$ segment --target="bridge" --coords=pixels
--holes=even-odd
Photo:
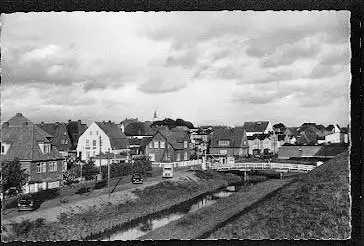
[[[297,164],[283,163],[236,163],[224,164],[226,165],[212,163],[209,168],[214,170],[221,171],[229,171],[233,170],[240,171],[263,170],[274,170],[278,172],[307,172],[312,170],[316,167],[312,165]]]

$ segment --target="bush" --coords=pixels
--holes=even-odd
[[[40,202],[41,203],[47,200],[50,200],[56,198],[60,196],[60,190],[57,188],[54,189],[42,190],[33,194],[34,199]]]
[[[91,187],[84,187],[80,188],[77,192],[76,190],[76,194],[83,194],[91,191]]]

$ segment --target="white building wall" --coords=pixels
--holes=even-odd
[[[91,158],[92,157],[98,155],[100,151],[100,135],[102,143],[101,148],[101,152],[104,153],[110,150],[112,150],[109,138],[94,121],[88,128],[80,137],[78,141],[77,150],[78,157],[81,151],[82,155],[81,160],[87,160],[87,152],[89,152]],[[93,145],[93,141],[96,140],[96,144],[95,148]],[[86,147],[86,142],[88,139],[89,143]]]
[[[325,142],[335,143],[339,143],[341,142],[340,139],[340,135],[342,134],[338,133],[334,133],[330,134],[326,136],[325,137]]]

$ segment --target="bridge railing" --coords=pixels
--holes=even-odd
[[[304,172],[310,171],[315,168],[315,166],[309,165],[298,164],[280,163],[235,163],[233,164],[226,165],[218,164],[211,164],[210,167],[212,169],[222,170],[235,169],[243,169],[260,170],[275,169],[279,170],[298,171],[306,171]]]

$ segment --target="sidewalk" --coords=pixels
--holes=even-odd
[[[16,210],[6,214],[3,217],[2,224],[7,224],[16,222],[20,222],[27,219],[34,220],[41,217],[45,218],[48,221],[57,221],[57,217],[62,213],[69,212],[73,212],[75,213],[83,211],[89,207],[102,206],[109,202],[107,188],[105,189],[95,190],[91,193],[80,195],[76,195],[66,198],[70,201],[67,203],[60,203],[59,198],[48,201],[40,208],[34,211],[28,212],[19,212]],[[148,178],[143,184],[137,185],[130,182],[121,185],[112,193],[110,202],[116,204],[124,203],[128,200],[133,200],[137,198],[132,192],[133,190],[155,185],[164,180],[160,177],[156,177],[152,178]],[[193,172],[176,171],[174,179],[184,176],[194,175]]]

